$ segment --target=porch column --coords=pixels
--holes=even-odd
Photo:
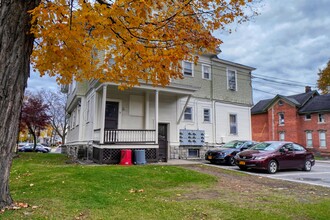
[[[155,143],[158,144],[158,120],[159,104],[159,91],[157,90],[155,90]]]
[[[148,90],[145,94],[145,129],[149,129],[149,116],[150,118],[149,109],[149,94]]]
[[[102,99],[101,108],[101,116],[100,114],[101,119],[101,123],[100,138],[100,143],[103,144],[104,142],[104,137],[105,121],[105,113],[106,103],[107,87],[106,85],[103,85]]]

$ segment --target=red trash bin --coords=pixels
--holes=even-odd
[[[132,151],[130,150],[121,150],[121,156],[120,165],[132,165]]]

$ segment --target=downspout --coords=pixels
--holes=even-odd
[[[272,107],[272,140],[275,140],[274,127],[274,107]]]
[[[214,63],[215,62],[211,61],[211,97],[212,105],[213,113],[212,111],[213,117],[212,131],[213,135],[213,143],[215,146],[217,142],[216,137],[216,125],[217,127],[216,120],[216,103],[214,99],[214,78],[215,70],[214,72],[215,67],[213,70]]]

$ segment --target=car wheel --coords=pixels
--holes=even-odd
[[[311,161],[310,160],[306,160],[304,164],[304,166],[303,170],[306,171],[311,171],[312,165]]]
[[[228,158],[228,164],[232,166],[233,166],[237,165],[235,164],[235,160],[233,156],[232,156]]]
[[[247,169],[247,167],[241,166],[239,166],[240,170],[246,171]]]
[[[275,160],[271,160],[268,164],[268,165],[267,169],[268,173],[272,174],[276,173],[278,169],[278,165],[276,161]]]

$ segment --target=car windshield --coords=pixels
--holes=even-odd
[[[281,144],[282,143],[270,143],[265,142],[257,144],[256,145],[250,148],[250,150],[254,150],[269,151],[273,151],[277,149]]]
[[[243,141],[231,141],[227,143],[222,146],[222,148],[235,148],[233,149],[240,148],[245,142]]]

